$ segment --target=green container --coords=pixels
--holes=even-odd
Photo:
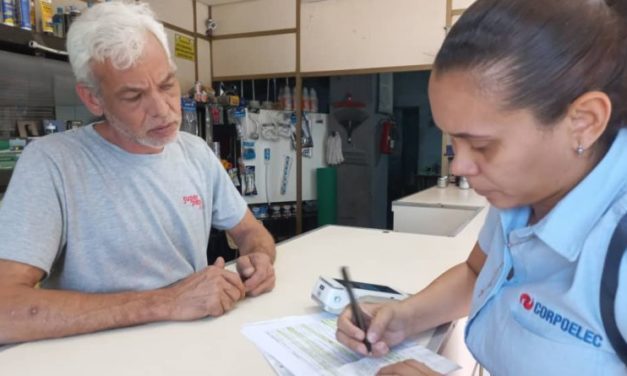
[[[15,152],[4,151],[0,152],[0,170],[10,170],[14,168],[20,154],[19,152]]]
[[[337,223],[337,171],[335,167],[327,167],[325,168],[318,168],[316,172],[317,182],[316,180],[318,201],[318,225],[320,226]]]

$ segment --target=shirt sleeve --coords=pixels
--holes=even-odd
[[[243,218],[248,208],[247,204],[235,186],[220,162],[212,151],[207,147],[210,157],[210,165],[213,188],[212,207],[212,226],[220,230],[227,230],[236,226]]]
[[[485,254],[490,254],[490,246],[494,237],[496,231],[500,228],[499,217],[499,213],[497,209],[491,206],[489,206],[487,215],[486,219],[481,229],[478,237],[478,241],[479,245]]]
[[[27,264],[39,268],[48,273],[62,246],[63,230],[63,211],[61,201],[63,196],[61,175],[59,169],[48,155],[40,149],[36,141],[25,149],[18,160],[5,195],[0,206],[0,258]]]

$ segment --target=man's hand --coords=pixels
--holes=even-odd
[[[275,276],[273,264],[276,253],[275,245],[272,237],[259,221],[257,221],[248,209],[241,221],[234,227],[226,232],[234,239],[239,248],[241,256],[237,260],[237,270],[244,281],[246,294],[250,296],[257,296],[261,294],[272,290],[275,284]]]
[[[275,285],[275,274],[271,259],[266,253],[254,252],[237,258],[237,270],[244,282],[246,294],[252,296],[257,296],[263,293],[271,291]]]
[[[219,316],[231,310],[237,301],[242,299],[245,295],[245,287],[238,274],[224,269],[225,260],[219,257],[214,264],[199,272],[195,273],[166,289],[172,294],[173,300],[171,304],[171,320],[191,320],[211,316]]]
[[[410,359],[381,368],[376,375],[379,376],[440,376],[441,374],[434,371],[430,368],[424,364],[411,359]]]

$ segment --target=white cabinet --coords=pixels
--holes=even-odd
[[[296,63],[296,0],[260,0],[254,1],[220,5],[211,7],[211,15],[217,26],[213,33],[213,71],[214,79],[221,80],[238,79],[242,77],[275,75],[293,76],[297,70]]]
[[[184,29],[191,32],[194,31],[194,24],[195,20],[193,16],[193,0],[180,0],[176,1],[166,0],[143,0],[148,3],[157,16],[158,19],[160,20]]]
[[[212,19],[216,22],[217,27],[212,35],[216,36],[230,35],[277,30],[292,29],[296,27],[296,0],[256,0],[258,1],[243,2],[212,6],[211,11]]]
[[[411,195],[393,202],[392,207],[394,218],[394,231],[421,234],[453,237],[463,230],[472,219],[488,206],[487,200],[470,189],[462,190],[455,186],[444,188],[434,187]]]
[[[392,7],[389,0],[355,0],[302,2],[300,9],[300,28],[296,34],[296,0],[261,0],[212,7],[211,14],[218,26],[214,32],[213,57],[215,79],[295,73],[298,69],[296,55],[300,52],[300,71],[305,74],[321,75],[339,71],[390,70],[408,70],[429,69],[445,37],[447,6],[446,0],[395,0]],[[300,49],[296,47],[296,37],[300,37]]]
[[[296,33],[275,35],[213,40],[213,73],[216,80],[225,80],[229,78],[238,77],[273,75],[279,74],[287,76],[293,75],[296,69]]]
[[[481,211],[482,207],[472,207],[422,204],[393,204],[394,222],[394,231],[421,234],[454,237]]]
[[[301,52],[302,72],[319,72],[345,70],[355,70],[430,66],[444,39],[446,20],[446,0],[395,0],[392,7],[389,0],[343,0],[340,1],[303,2],[301,10]]]

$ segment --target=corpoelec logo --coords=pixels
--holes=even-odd
[[[533,304],[534,302],[530,295],[523,293],[520,298],[520,302],[526,310],[530,310],[533,308]]]
[[[603,339],[602,336],[589,329],[585,328],[581,325],[558,312],[551,309],[542,303],[534,300],[532,296],[526,293],[520,295],[519,301],[523,308],[539,318],[556,327],[579,340],[596,347],[601,347]]]

